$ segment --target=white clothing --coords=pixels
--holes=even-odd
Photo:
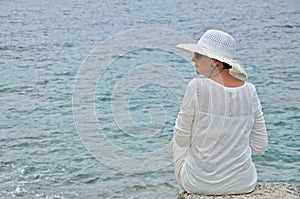
[[[267,137],[265,123],[260,102],[253,84],[246,82],[241,86],[233,88],[226,87],[210,79],[204,78],[195,78],[188,84],[178,116],[174,128],[174,134],[171,144],[176,179],[181,187],[188,192],[193,193],[217,195],[226,194],[250,193],[255,187],[257,180],[256,168],[252,160],[252,154],[255,153],[265,152],[267,145]]]

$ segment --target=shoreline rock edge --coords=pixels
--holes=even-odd
[[[186,192],[183,192],[179,194],[178,199],[228,199],[232,198],[247,199],[251,198],[256,199],[272,199],[276,198],[289,199],[300,199],[300,192],[299,188],[291,184],[286,183],[282,182],[258,182],[253,192],[246,194],[227,195],[217,196],[210,196],[194,194],[190,194]]]

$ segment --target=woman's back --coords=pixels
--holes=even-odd
[[[187,112],[194,112],[193,118],[192,129],[190,137],[190,147],[185,159],[181,172],[182,184],[186,190],[193,193],[216,194],[223,194],[249,192],[254,189],[257,179],[256,170],[251,158],[250,135],[256,120],[261,111],[260,104],[256,94],[255,87],[250,83],[245,82],[242,86],[231,88],[226,87],[209,79],[198,78],[191,81],[187,89],[181,109]],[[178,118],[174,129],[179,137],[183,136],[181,132],[184,124],[179,123]],[[183,147],[188,143],[180,143],[183,139],[178,139],[177,143]],[[254,144],[261,146],[265,142],[259,143],[255,140]]]

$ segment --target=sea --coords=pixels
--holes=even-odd
[[[237,41],[235,57],[248,73],[248,81],[254,84],[262,105],[268,133],[269,143],[267,152],[253,156],[258,175],[258,181],[267,182],[273,181],[290,183],[300,187],[300,65],[300,8],[298,0],[254,0],[250,1],[234,0],[191,1],[181,0],[49,0],[45,1],[33,0],[0,0],[0,194],[0,198],[41,199],[60,199],[77,198],[81,199],[112,198],[176,198],[181,191],[176,182],[169,147],[173,132],[173,128],[187,83],[194,78],[203,78],[196,74],[190,55],[175,48],[176,44],[188,42],[196,43],[204,32],[209,29],[218,29],[230,33]]]

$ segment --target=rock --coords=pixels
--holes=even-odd
[[[178,199],[229,199],[233,198],[244,199],[276,199],[300,199],[300,191],[297,187],[287,183],[277,182],[258,182],[254,191],[248,194],[225,195],[223,196],[209,196],[194,194],[190,194],[186,192],[183,192],[179,194]]]

